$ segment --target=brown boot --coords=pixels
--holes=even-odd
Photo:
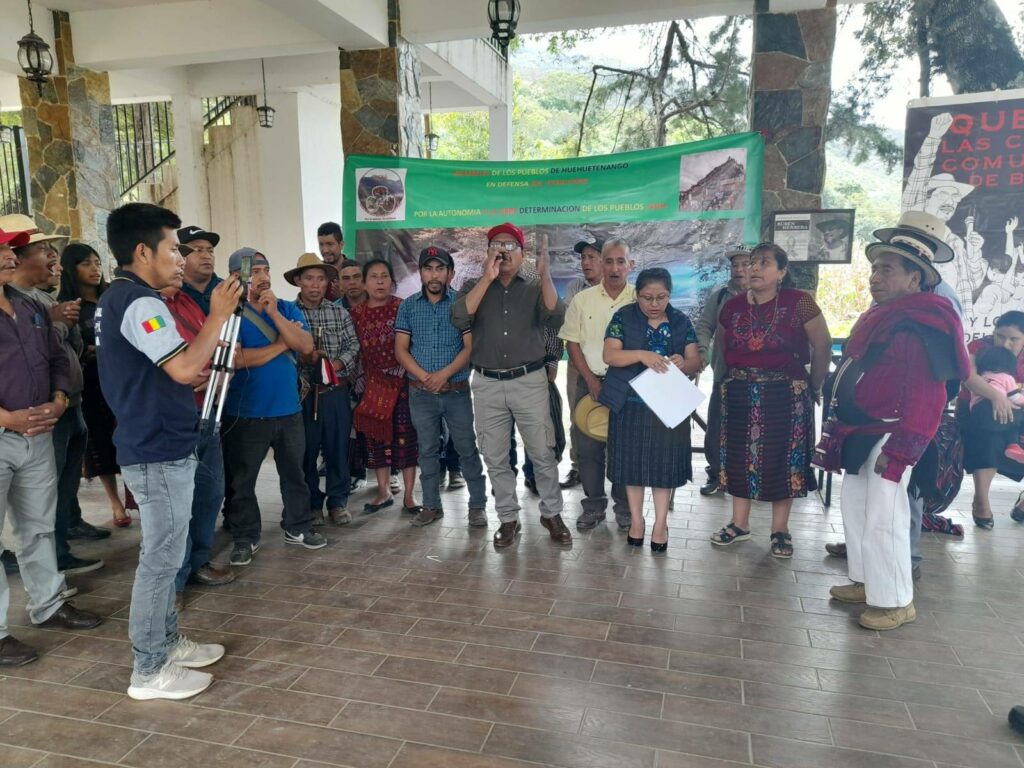
[[[229,570],[217,568],[210,563],[206,563],[190,575],[189,581],[192,583],[210,587],[221,586],[231,583],[235,580],[235,574]]]
[[[549,532],[551,539],[558,544],[567,545],[572,544],[572,537],[571,533],[564,523],[560,515],[556,515],[551,517],[541,517],[541,523]]]
[[[517,521],[503,522],[493,536],[493,540],[495,548],[502,548],[510,546],[513,542],[516,536],[521,530],[521,524]]]

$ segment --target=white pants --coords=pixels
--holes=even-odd
[[[876,445],[857,474],[844,474],[840,501],[847,548],[847,559],[850,580],[864,583],[868,605],[881,608],[904,607],[913,601],[913,586],[911,570],[909,525],[910,511],[907,490],[911,468],[906,469],[899,483],[884,479],[873,470],[887,437]]]

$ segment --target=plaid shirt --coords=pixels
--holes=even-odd
[[[402,301],[395,323],[395,332],[410,336],[410,353],[418,365],[430,373],[438,371],[452,363],[464,348],[463,337],[465,333],[456,328],[451,321],[451,307],[457,296],[455,291],[448,288],[443,298],[436,303],[432,303],[422,290]],[[464,382],[469,376],[469,366],[450,377],[449,382]],[[416,379],[410,372],[409,378]]]
[[[300,296],[294,300],[310,327],[317,348],[327,353],[327,357],[332,363],[341,378],[356,378],[360,372],[358,362],[360,347],[352,320],[347,310],[336,304],[323,300],[317,308],[306,307]],[[308,382],[315,371],[313,366],[302,365],[299,374]]]

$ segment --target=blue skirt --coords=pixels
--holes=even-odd
[[[692,479],[691,426],[689,418],[670,431],[642,401],[632,396],[618,413],[612,413],[609,424],[608,455],[608,477],[613,483],[656,488],[675,488],[683,486]]]

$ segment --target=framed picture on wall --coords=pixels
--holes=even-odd
[[[852,255],[855,209],[823,209],[821,210],[781,211],[772,214],[770,239],[786,251],[791,261],[796,262],[824,264],[851,264]]]

